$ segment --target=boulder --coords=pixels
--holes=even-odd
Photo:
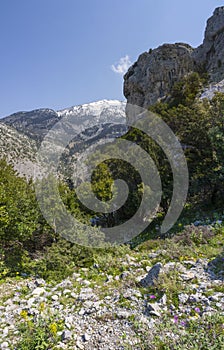
[[[155,280],[157,279],[159,275],[162,271],[163,265],[161,263],[157,263],[150,269],[148,273],[140,282],[140,284],[144,287],[152,286],[153,285]]]

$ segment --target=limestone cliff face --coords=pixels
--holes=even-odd
[[[204,64],[206,69],[209,73],[211,82],[218,82],[224,79],[224,6],[216,9],[214,12],[212,17],[208,19],[203,44],[193,51],[193,55],[194,59],[199,63]]]
[[[194,61],[192,57],[193,49],[188,45],[180,43],[174,44],[164,44],[156,49],[142,54],[134,65],[129,69],[124,78],[125,79],[124,88],[124,95],[130,103],[138,105],[142,107],[146,107],[156,102],[159,98],[163,98],[171,89],[174,83],[179,80],[188,73],[194,70]]]
[[[204,66],[209,75],[211,82],[218,82],[224,79],[224,6],[215,10],[212,17],[208,20],[203,44],[194,50],[190,45],[182,43],[165,44],[155,49],[140,55],[137,61],[129,69],[124,78],[124,94],[127,99],[127,102],[142,107],[147,107],[153,104],[157,101],[166,97],[170,93],[172,86],[186,75]]]

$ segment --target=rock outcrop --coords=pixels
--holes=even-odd
[[[189,73],[203,69],[208,72],[210,81],[212,83],[221,81],[224,77],[224,6],[215,10],[212,17],[208,19],[203,44],[194,50],[190,45],[182,43],[169,44],[165,44],[155,49],[140,55],[137,61],[129,69],[124,78],[124,94],[127,99],[127,102],[142,107],[147,107],[153,104],[157,101],[165,98],[170,92],[174,84],[180,80]]]
[[[124,78],[124,94],[129,103],[143,107],[153,104],[159,99],[164,98],[171,89],[174,84],[190,72],[194,70],[194,61],[192,57],[193,50],[190,45],[179,43],[174,44],[165,44],[152,51],[146,52],[141,55],[136,63],[129,69]]]
[[[203,44],[193,51],[193,56],[197,63],[203,65],[210,76],[210,80],[213,82],[218,82],[224,79],[224,18],[224,6],[217,8],[214,12],[212,17],[208,19]]]

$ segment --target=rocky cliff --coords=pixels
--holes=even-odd
[[[198,48],[193,51],[193,56],[197,64],[201,64],[205,66],[205,70],[206,69],[210,76],[210,81],[214,82],[218,82],[224,79],[224,6],[217,8],[214,12],[212,17],[208,19],[206,28],[205,33],[203,44],[198,47]]]
[[[210,82],[218,82],[224,79],[224,6],[215,10],[212,17],[208,19],[203,43],[198,48],[194,49],[189,45],[183,43],[165,44],[155,49],[140,55],[137,61],[129,69],[124,78],[124,93],[128,103],[134,104],[142,107],[146,107],[153,104],[157,101],[166,97],[170,92],[174,84],[189,73],[200,70],[203,67],[209,75]]]

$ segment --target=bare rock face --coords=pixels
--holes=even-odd
[[[204,65],[208,73],[209,73],[211,82],[218,82],[224,79],[224,6],[217,8],[214,12],[212,17],[208,19],[203,44],[194,51],[193,56],[198,64]]]
[[[182,79],[183,77],[192,72],[197,71],[203,67],[208,73],[210,78],[211,83],[218,82],[224,79],[224,6],[215,10],[212,17],[208,19],[203,44],[194,50],[190,45],[182,43],[169,44],[165,44],[155,49],[140,55],[137,61],[129,69],[124,78],[124,93],[128,103],[143,107],[147,107],[164,98],[169,95],[174,84]]]
[[[189,45],[180,43],[174,44],[165,44],[154,50],[151,50],[140,55],[137,62],[130,68],[124,77],[124,94],[129,103],[143,107],[146,107],[154,103],[168,94],[174,84],[190,72],[194,70],[194,62],[192,55],[193,50]]]

